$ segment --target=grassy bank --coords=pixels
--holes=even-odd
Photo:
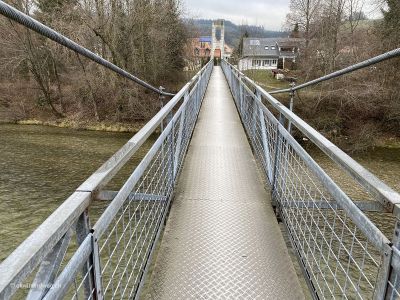
[[[278,80],[274,78],[271,71],[267,70],[248,70],[244,72],[246,76],[247,76],[253,80],[259,85],[267,91],[277,89],[282,89],[287,88],[289,87],[289,83],[287,81],[283,80]]]
[[[103,122],[99,122],[87,121],[87,122],[71,120],[67,119],[46,121],[34,119],[30,119],[26,120],[20,120],[13,123],[21,125],[36,125],[56,127],[63,128],[68,128],[78,130],[102,131],[107,132],[124,132],[137,133],[145,124],[140,122],[134,123],[119,123]]]

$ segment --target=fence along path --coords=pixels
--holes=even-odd
[[[179,182],[159,252],[154,273],[147,295],[149,299],[238,299],[244,297],[250,299],[300,299],[304,297],[270,202],[270,195],[264,188],[249,144],[221,67],[214,67],[213,71]]]
[[[179,186],[148,294],[149,298],[255,298],[290,299],[303,297],[271,208],[268,204],[268,195],[263,189],[243,127],[255,157],[260,163],[272,193],[272,205],[283,222],[313,297],[317,299],[400,299],[400,195],[374,176],[300,118],[226,61],[222,61],[222,67],[242,122],[242,127],[220,68],[215,69],[193,141],[192,134],[213,67],[212,60],[175,95],[156,88],[123,70],[0,0],[0,13],[31,29],[162,96],[174,96],[134,137],[90,177],[0,265],[0,299],[63,299],[124,299],[140,297],[158,240],[179,180]],[[291,131],[304,137],[321,150],[369,197],[365,200],[355,201],[338,186],[292,136]],[[163,130],[147,154],[118,191],[105,190],[108,183],[148,139],[160,125]],[[400,56],[400,48],[301,85],[272,93],[290,93],[293,101],[294,91]],[[394,235],[383,233],[370,213],[391,215]],[[90,221],[92,203],[101,200],[110,202],[93,225]],[[190,142],[191,147],[183,174],[179,177]]]

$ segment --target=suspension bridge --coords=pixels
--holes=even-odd
[[[0,299],[215,299],[400,299],[400,221],[400,195],[356,162],[293,112],[293,98],[296,91],[399,56],[400,48],[304,84],[284,90],[267,92],[225,60],[217,67],[212,60],[175,95],[154,87],[123,70],[1,1],[0,13],[13,20],[98,63],[170,100],[140,131],[91,176],[0,265]],[[347,193],[324,170],[299,142],[299,136],[306,138],[350,178],[365,198],[358,199]],[[146,155],[118,191],[107,190],[107,185],[159,127],[163,129]],[[386,218],[394,230],[388,235],[376,223],[376,218]],[[289,93],[292,100],[289,107],[284,106],[272,94]],[[100,214],[93,213],[93,207],[100,201],[107,204]]]

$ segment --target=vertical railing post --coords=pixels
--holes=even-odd
[[[174,173],[174,162],[175,156],[174,149],[175,129],[175,125],[173,122],[173,116],[174,114],[172,109],[168,114],[167,119],[167,127],[171,122],[171,130],[167,138],[167,153],[168,151],[168,147],[170,151],[169,158],[169,162],[167,168],[170,179],[170,188],[171,186],[170,192],[172,193],[173,188],[175,180]],[[169,196],[171,195],[166,195]]]
[[[76,226],[76,236],[78,245],[81,245],[86,238],[90,233],[90,222],[88,212],[86,209],[78,219]],[[84,291],[86,299],[90,299],[95,285],[94,274],[93,270],[94,269],[90,270],[90,265],[93,265],[93,255],[92,255],[89,262],[84,265],[82,269],[82,276],[89,275],[85,278],[84,285]]]
[[[179,131],[177,141],[177,147],[175,151],[174,168],[174,178],[176,178],[178,170],[179,165],[179,161],[183,138],[183,131],[185,124],[186,113],[187,107],[187,103],[189,99],[189,91],[186,91],[184,98],[184,102],[183,103],[184,107],[181,113],[180,120]]]
[[[258,107],[256,99],[251,96],[253,108],[252,106],[252,117],[251,126],[252,138],[253,146],[255,149],[255,143],[257,131],[257,125],[256,127],[257,121]],[[255,90],[254,93],[255,95],[257,92],[257,90]]]
[[[294,90],[295,84],[293,81],[291,84],[290,99],[290,103],[289,108],[291,112],[293,112],[294,100],[294,92],[295,94]],[[292,128],[292,124],[290,120],[288,120],[288,132],[291,133]]]
[[[383,270],[385,265],[382,262],[381,270],[378,280],[380,279],[380,282],[382,282],[382,287],[385,283],[385,289],[381,289],[383,293],[384,297],[375,297],[375,299],[380,299],[393,300],[398,299],[397,294],[400,290],[400,274],[396,273],[391,266],[390,261],[389,261],[387,270]],[[394,234],[392,240],[392,246],[395,248],[400,249],[400,220],[396,219]],[[393,287],[388,284],[389,279],[393,286]],[[390,258],[391,261],[391,255]]]
[[[392,293],[393,290],[389,284],[388,285],[389,278],[395,282],[396,275],[394,273],[391,275],[392,270],[391,266],[392,252],[390,245],[386,245],[386,248],[382,254],[381,265],[377,276],[374,294],[373,297],[374,300],[385,300],[383,299],[391,300],[398,299],[397,293]],[[399,287],[399,283],[395,283],[394,289],[398,291],[400,286]],[[397,281],[399,281],[399,277]]]
[[[164,101],[165,97],[163,94],[160,94],[159,97],[160,106],[160,110],[162,109],[164,105]],[[161,133],[164,129],[164,120],[162,120],[160,125],[161,131]],[[160,85],[159,89],[162,93],[165,89],[165,88],[161,86]]]
[[[101,261],[100,263],[100,252],[98,242],[98,238],[93,231],[92,236],[92,251],[93,263],[92,267],[94,276],[94,292],[95,294],[93,298],[99,300],[103,300],[104,296],[102,286]]]
[[[240,82],[240,96],[238,102],[238,106],[240,113],[241,116],[243,113],[243,106],[244,90],[244,86],[243,86],[244,84],[241,79],[241,77],[239,77],[240,79],[239,84]]]
[[[276,186],[277,182],[278,170],[282,153],[279,152],[281,147],[282,147],[282,143],[280,131],[280,126],[284,126],[285,120],[284,116],[280,113],[279,119],[279,123],[277,124],[276,131],[275,149],[274,156],[273,177],[272,185],[271,190],[272,196],[272,200],[275,204],[274,210],[278,217],[278,211],[276,210],[277,206],[279,203],[278,199],[274,199],[277,197],[276,192]]]
[[[169,134],[168,141],[168,146],[170,149],[170,162],[168,166],[169,173],[170,179],[170,183],[171,191],[170,189],[171,195],[175,182],[174,170],[175,160],[175,153],[174,149],[175,139],[175,125],[172,114],[168,121],[171,123],[171,130]]]
[[[268,143],[268,139],[265,122],[264,113],[262,109],[262,100],[261,93],[257,90],[256,94],[258,101],[259,110],[260,118],[260,125],[262,138],[263,152],[265,164],[266,172],[268,179],[270,184],[272,184],[273,177],[272,176],[272,168],[270,158],[270,151]]]

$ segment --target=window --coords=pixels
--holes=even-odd
[[[277,65],[277,60],[275,59],[272,60],[272,65]]]
[[[277,48],[275,46],[271,46],[271,50],[275,50]]]
[[[270,48],[267,46],[265,46],[265,50],[268,50]]]
[[[258,60],[252,60],[252,66],[254,67],[258,67],[262,66],[262,61],[257,59]]]
[[[250,45],[255,46],[259,46],[260,45],[260,41],[258,40],[250,40]]]
[[[263,66],[270,66],[271,65],[271,61],[268,59],[263,61]]]

